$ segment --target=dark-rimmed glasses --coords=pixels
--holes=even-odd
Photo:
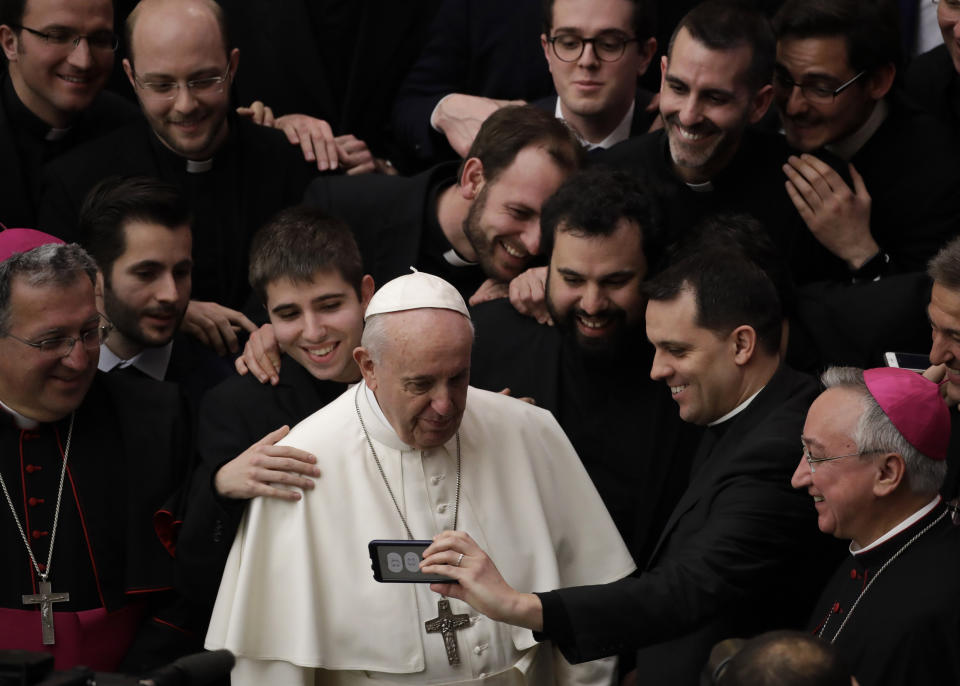
[[[559,60],[566,62],[576,62],[582,55],[586,44],[592,44],[596,56],[600,61],[611,62],[618,61],[624,54],[627,43],[637,42],[637,38],[630,38],[618,33],[602,33],[592,38],[585,38],[571,34],[564,34],[547,38],[547,42],[551,44],[554,53]]]
[[[841,93],[852,85],[866,74],[868,70],[863,70],[836,88],[832,88],[816,83],[798,83],[786,74],[778,70],[774,73],[773,84],[781,93],[789,95],[795,88],[799,88],[804,98],[813,103],[820,104],[830,104]]]
[[[39,341],[31,341],[7,332],[6,336],[38,350],[43,354],[52,358],[54,357],[65,358],[69,356],[77,342],[81,343],[86,350],[91,351],[99,348],[113,327],[101,314],[101,322],[96,326],[81,332],[77,337],[68,336],[47,338]]]
[[[91,50],[106,51],[112,52],[117,50],[119,43],[118,35],[108,31],[102,31],[90,34],[84,34],[68,29],[55,29],[45,32],[21,25],[11,25],[12,28],[25,31],[39,38],[49,45],[66,48],[69,44],[72,50],[79,46],[80,40],[85,40]]]

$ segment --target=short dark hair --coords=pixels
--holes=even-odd
[[[23,16],[25,12],[27,0],[0,0],[0,24],[9,26],[13,29],[15,25],[22,25]]]
[[[295,206],[281,211],[255,233],[250,250],[249,281],[252,288],[266,305],[266,289],[269,283],[282,278],[301,283],[310,282],[318,272],[335,271],[352,287],[360,299],[363,274],[362,259],[354,237],[346,223],[317,209],[304,206]]]
[[[77,244],[49,243],[25,252],[17,253],[0,263],[0,336],[9,333],[12,284],[15,278],[24,278],[29,285],[36,286],[54,285],[62,287],[72,286],[77,280],[85,275],[95,284],[96,274],[96,265],[87,252]]]
[[[464,165],[470,158],[478,158],[483,166],[484,179],[490,184],[513,163],[518,153],[529,146],[542,145],[558,166],[568,171],[574,171],[582,167],[585,159],[585,152],[572,130],[551,113],[531,105],[503,107],[492,114],[483,123],[464,160]],[[460,177],[465,168],[461,164]]]
[[[899,16],[896,6],[887,0],[787,0],[776,13],[773,24],[777,40],[788,38],[798,38],[841,37],[845,39],[849,64],[854,71],[871,70],[892,63],[899,71],[904,61],[899,25]]]
[[[636,224],[641,232],[644,254],[649,266],[659,260],[663,248],[662,229],[657,206],[641,182],[634,176],[597,165],[581,171],[568,178],[544,204],[541,213],[541,241],[544,256],[551,256],[557,230],[583,237],[611,235],[616,229],[619,219],[624,218]]]
[[[928,276],[934,281],[952,290],[960,290],[960,236],[950,241],[938,251],[928,264]]]
[[[202,0],[213,15],[219,29],[225,52],[228,56],[232,47],[232,42],[225,11],[221,5],[214,0]],[[141,0],[127,16],[124,26],[124,39],[129,60],[133,64],[134,60],[132,39],[136,23],[139,18],[140,9],[142,4]]]
[[[718,686],[850,686],[850,677],[831,645],[819,638],[798,631],[775,631],[763,634],[747,641],[742,648],[729,662],[717,683]]]
[[[625,0],[634,4],[634,9],[632,21],[633,36],[638,39],[638,49],[641,42],[655,35],[657,26],[656,3],[651,0]],[[549,36],[553,26],[553,16],[552,11],[556,0],[543,0],[542,4],[543,10],[543,32]]]
[[[746,46],[752,50],[752,59],[745,76],[749,87],[755,92],[772,81],[775,62],[776,43],[769,20],[764,14],[743,0],[707,0],[696,6],[682,18],[671,36],[667,54],[671,55],[676,37],[681,29],[686,29],[695,40],[713,50],[726,51]]]
[[[160,225],[172,230],[191,223],[191,210],[184,197],[175,186],[156,178],[132,176],[114,176],[101,181],[87,195],[80,210],[78,224],[79,241],[95,260],[108,286],[113,265],[126,251],[125,226],[134,221]]]
[[[726,336],[739,326],[748,325],[756,332],[759,346],[769,354],[777,354],[780,345],[782,328],[782,308],[775,288],[767,274],[738,250],[721,247],[713,247],[691,253],[646,282],[643,290],[650,301],[673,301],[685,291],[692,291],[696,304],[696,325],[710,330],[721,336]]]

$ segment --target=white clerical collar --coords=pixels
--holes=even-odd
[[[588,151],[596,149],[607,149],[629,138],[636,104],[633,100],[626,114],[621,121],[608,136],[598,143],[593,143],[586,140],[579,134],[574,127],[571,127],[579,141]],[[561,102],[557,96],[555,108],[555,118],[566,121],[562,113]]]
[[[22,430],[33,430],[40,426],[40,422],[25,416],[14,410],[0,400],[0,407],[12,416],[17,427]]]
[[[207,172],[211,170],[214,162],[213,157],[205,160],[196,160],[186,159],[186,172],[194,174]]]
[[[849,552],[854,555],[863,554],[875,548],[896,536],[912,526],[925,516],[937,506],[941,499],[937,494],[932,501],[883,535],[866,546],[860,548],[852,540],[849,546]]]
[[[731,419],[746,409],[762,390],[765,386],[757,391],[729,412],[713,422],[708,423],[708,426],[712,427],[723,423]]]
[[[71,128],[64,128],[60,129],[56,128],[50,128],[47,132],[44,137],[47,142],[54,142],[60,140],[66,136],[69,132]]]
[[[700,183],[694,183],[686,182],[686,184],[689,188],[695,192],[700,193],[704,193],[713,191],[714,187],[712,181],[708,181]]]
[[[446,262],[452,266],[457,267],[464,267],[475,266],[478,262],[472,262],[465,259],[457,253],[455,249],[452,248],[443,253],[443,257]]]
[[[867,142],[876,132],[886,119],[889,111],[889,106],[885,100],[879,100],[875,106],[871,114],[860,128],[845,138],[826,145],[825,149],[846,161],[850,160]]]
[[[152,378],[159,381],[164,380],[172,353],[172,340],[165,345],[158,347],[146,347],[139,353],[128,360],[122,359],[111,350],[106,343],[101,344],[98,369],[103,372],[109,372],[116,368],[122,369],[131,366]]]

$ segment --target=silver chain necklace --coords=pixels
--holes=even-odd
[[[44,571],[41,571],[35,557],[5,482],[0,473],[0,484],[29,556],[37,575],[45,582],[47,581],[50,571],[55,540],[57,529],[63,489],[71,443],[74,424],[74,413],[72,413],[70,421],[65,449],[63,455],[63,460],[56,503],[47,561]]]
[[[381,476],[403,525],[409,540],[415,540],[410,528],[386,476],[380,460],[375,450],[359,408],[359,394],[364,385],[362,381],[357,384],[357,390],[355,394],[355,409],[366,440]],[[457,470],[455,506],[451,530],[456,530],[457,526],[461,486],[461,446],[459,429],[456,434],[457,456]]]
[[[52,604],[58,602],[65,602],[69,600],[69,593],[54,592],[48,579],[52,564],[52,558],[59,517],[66,471],[73,433],[75,413],[71,413],[67,439],[63,455],[62,466],[46,565],[41,572],[5,482],[0,473],[0,484],[36,574],[40,577],[39,593],[23,595],[22,600],[25,605],[39,605],[41,624],[41,637],[43,645],[55,645],[55,639],[53,609]]]
[[[937,524],[948,514],[949,510],[946,510],[933,521],[911,538],[884,563],[859,594],[840,626],[831,638],[830,643],[833,644],[853,614],[863,596],[867,593],[873,584],[886,568],[904,552],[908,548],[921,537]],[[832,607],[827,615],[817,637],[822,638],[830,617],[833,613]]]

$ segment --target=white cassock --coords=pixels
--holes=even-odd
[[[234,686],[322,684],[610,684],[614,663],[610,660],[570,667],[550,644],[538,644],[530,631],[489,620],[456,599],[450,599],[452,612],[470,614],[470,624],[456,632],[461,664],[450,666],[440,633],[426,634],[424,622],[437,617],[439,596],[423,584],[376,583],[367,549],[370,540],[408,538],[366,441],[355,407],[357,402],[377,454],[414,537],[427,540],[452,525],[456,499],[456,438],[432,450],[415,450],[402,443],[384,417],[373,395],[362,382],[296,426],[280,444],[307,450],[317,457],[321,476],[297,503],[258,497],[251,502],[230,552],[206,640],[207,649],[229,648],[239,658],[231,676]],[[458,529],[467,532],[487,552],[509,584],[524,592],[615,581],[636,568],[603,504],[565,434],[549,412],[518,400],[470,387],[460,430],[462,463]]]

